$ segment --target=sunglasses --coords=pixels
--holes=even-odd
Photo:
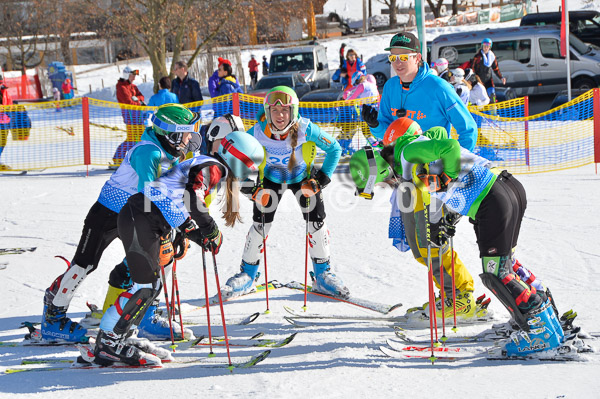
[[[139,70],[137,69],[135,70],[131,70],[130,73],[131,74],[138,76],[139,76]]]
[[[278,103],[283,106],[289,106],[293,104],[293,99],[291,95],[287,93],[280,91],[275,91],[268,94],[265,98],[265,103],[271,106],[275,106]]]
[[[401,54],[397,55],[393,54],[388,55],[388,60],[392,63],[396,62],[398,59],[402,62],[404,62],[408,61],[411,56],[415,56],[418,54],[416,53],[410,53],[406,54]]]

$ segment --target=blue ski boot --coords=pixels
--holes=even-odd
[[[224,298],[230,298],[240,296],[252,292],[255,283],[259,276],[258,269],[260,264],[252,265],[242,261],[240,272],[236,274],[228,279],[225,286],[221,289],[221,293]]]
[[[152,341],[166,341],[171,339],[170,327],[168,318],[157,312],[158,305],[157,301],[149,306],[140,323],[138,326],[138,331],[137,336],[140,338],[146,338]],[[181,337],[181,325],[175,321],[170,321],[173,328],[173,335],[175,340],[183,340],[181,339],[191,340],[195,338],[193,332],[188,328],[183,328],[184,338]]]
[[[44,307],[40,331],[43,339],[48,342],[65,342],[84,343],[90,339],[86,336],[87,330],[66,316],[67,307],[54,306],[52,303],[53,296],[48,289],[44,299]]]
[[[511,341],[505,345],[506,356],[526,356],[533,353],[545,351],[559,347],[563,341],[564,335],[559,323],[555,320],[556,316],[553,308],[549,300],[546,300],[540,308],[530,311],[527,316],[527,322],[530,328],[529,332],[520,331],[511,334]]]
[[[350,296],[349,289],[344,285],[343,281],[330,270],[329,262],[319,263],[313,261],[314,275],[310,274],[313,279],[312,291],[318,292],[342,298],[347,298]]]

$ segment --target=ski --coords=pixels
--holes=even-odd
[[[217,368],[233,370],[234,369],[244,369],[252,367],[263,361],[270,355],[271,351],[266,350],[250,358],[244,358],[232,359],[232,364],[212,361],[210,359],[193,357],[185,358],[186,357],[176,358],[170,362],[166,362],[161,365],[145,366],[134,366],[121,363],[117,363],[107,366],[103,366],[87,362],[80,357],[74,362],[66,366],[36,367],[16,367],[8,368],[2,371],[3,374],[12,374],[26,372],[56,371],[65,370],[94,369],[106,370],[107,369],[142,369],[165,368],[172,368],[182,364],[196,364],[200,367],[207,368]]]
[[[485,330],[485,331],[475,335],[457,336],[453,335],[446,337],[447,339],[444,343],[456,343],[479,342],[493,342],[508,338],[507,336],[499,335],[490,330]],[[408,331],[398,326],[394,327],[396,337],[398,338],[407,344],[426,344],[430,342],[430,337],[422,338],[415,338],[410,335]]]
[[[235,318],[228,318],[226,321],[227,325],[247,325],[253,322],[260,316],[260,312],[257,312],[245,317]],[[203,320],[201,317],[197,320],[186,318],[183,319],[183,325],[200,325],[199,321],[203,321],[207,320],[205,314]],[[211,323],[216,324],[222,323],[220,319],[214,318],[214,320],[211,320]]]
[[[390,305],[376,302],[351,296],[347,298],[344,298],[318,292],[313,292],[311,286],[307,286],[308,293],[322,297],[338,301],[370,310],[384,314],[387,314],[403,305],[400,303],[394,305]],[[284,287],[304,291],[304,284],[293,281],[283,285],[286,286]]]
[[[294,333],[282,339],[269,339],[261,338],[265,333],[259,333],[248,339],[243,339],[229,338],[229,346],[240,347],[258,347],[279,348],[288,345],[295,337],[298,333]],[[211,345],[207,336],[201,336],[192,343],[192,348],[204,346],[208,346]],[[212,337],[212,346],[225,346],[225,337]]]
[[[435,351],[435,350],[440,348],[434,348],[434,354],[432,357],[430,347],[411,347],[413,348],[399,351],[385,346],[380,346],[378,349],[388,357],[408,360],[415,359],[421,359],[419,360],[427,359],[433,362],[439,361],[446,362],[453,362],[469,358],[466,356],[458,356],[453,352],[445,352]]]
[[[34,346],[65,346],[83,344],[90,342],[90,336],[85,336],[84,341],[80,342],[66,341],[60,338],[50,339],[43,338],[42,335],[41,330],[35,327],[40,323],[26,321],[21,323],[21,328],[28,328],[28,333],[24,337],[23,341],[19,342],[10,342],[0,341],[0,347]]]
[[[20,247],[18,248],[0,248],[0,255],[17,254],[21,254],[27,252],[33,252],[38,248],[36,247]]]
[[[337,320],[360,321],[377,321],[392,322],[396,321],[398,317],[394,316],[381,316],[359,315],[353,315],[315,314],[311,313],[299,312],[288,306],[284,306],[284,308],[287,312],[291,314],[290,318],[297,319],[320,319]]]
[[[223,302],[225,302],[236,299],[244,297],[251,294],[258,293],[266,291],[266,286],[268,286],[264,283],[255,286],[254,289],[249,292],[245,293],[241,295],[233,296],[228,297],[222,293],[222,298]],[[186,310],[182,310],[182,314],[190,313],[196,310],[205,308],[206,300],[201,299],[202,304],[198,306],[195,306]],[[276,289],[286,286],[282,284],[275,280],[271,280],[268,284],[269,289]],[[211,297],[210,297],[208,302],[210,306],[219,304],[219,298],[217,294]]]
[[[3,270],[7,268],[8,264],[8,262],[0,262],[0,270]]]

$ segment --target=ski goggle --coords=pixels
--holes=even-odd
[[[137,69],[135,70],[129,70],[129,74],[133,74],[137,76],[139,76],[139,70]]]
[[[396,62],[398,59],[402,62],[404,62],[408,61],[411,56],[415,56],[418,54],[416,53],[409,53],[407,54],[398,54],[400,55],[393,54],[389,54],[388,56],[388,60],[392,63]]]
[[[292,95],[282,91],[273,91],[275,92],[268,93],[265,97],[265,104],[268,104],[270,106],[274,106],[278,103],[283,106],[288,106],[293,105],[293,99]]]
[[[154,114],[152,115],[151,120],[154,125],[158,128],[171,133],[183,133],[187,132],[199,134],[201,126],[201,121],[199,113],[195,113],[194,117],[189,124],[182,125],[178,124],[170,124],[160,119]]]
[[[377,165],[374,154],[373,148],[369,146],[365,146],[364,148],[368,163],[369,167],[369,176],[365,185],[364,189],[356,189],[356,195],[371,200],[374,196],[373,192],[377,177],[378,172]]]

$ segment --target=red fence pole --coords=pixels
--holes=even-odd
[[[526,164],[529,168],[530,164],[530,155],[529,148],[530,150],[529,141],[529,126],[528,122],[529,112],[529,100],[528,96],[524,96],[524,114],[525,120],[524,124],[525,136],[525,154]]]
[[[89,166],[91,163],[90,136],[89,113],[89,101],[88,97],[82,97],[82,112],[83,134],[83,139],[84,161],[84,165]]]
[[[600,163],[600,88],[594,88],[593,97],[593,109],[594,131],[594,164]],[[596,166],[596,175],[597,173],[597,164]]]
[[[239,93],[233,93],[232,96],[232,101],[233,115],[240,116],[240,106]]]

